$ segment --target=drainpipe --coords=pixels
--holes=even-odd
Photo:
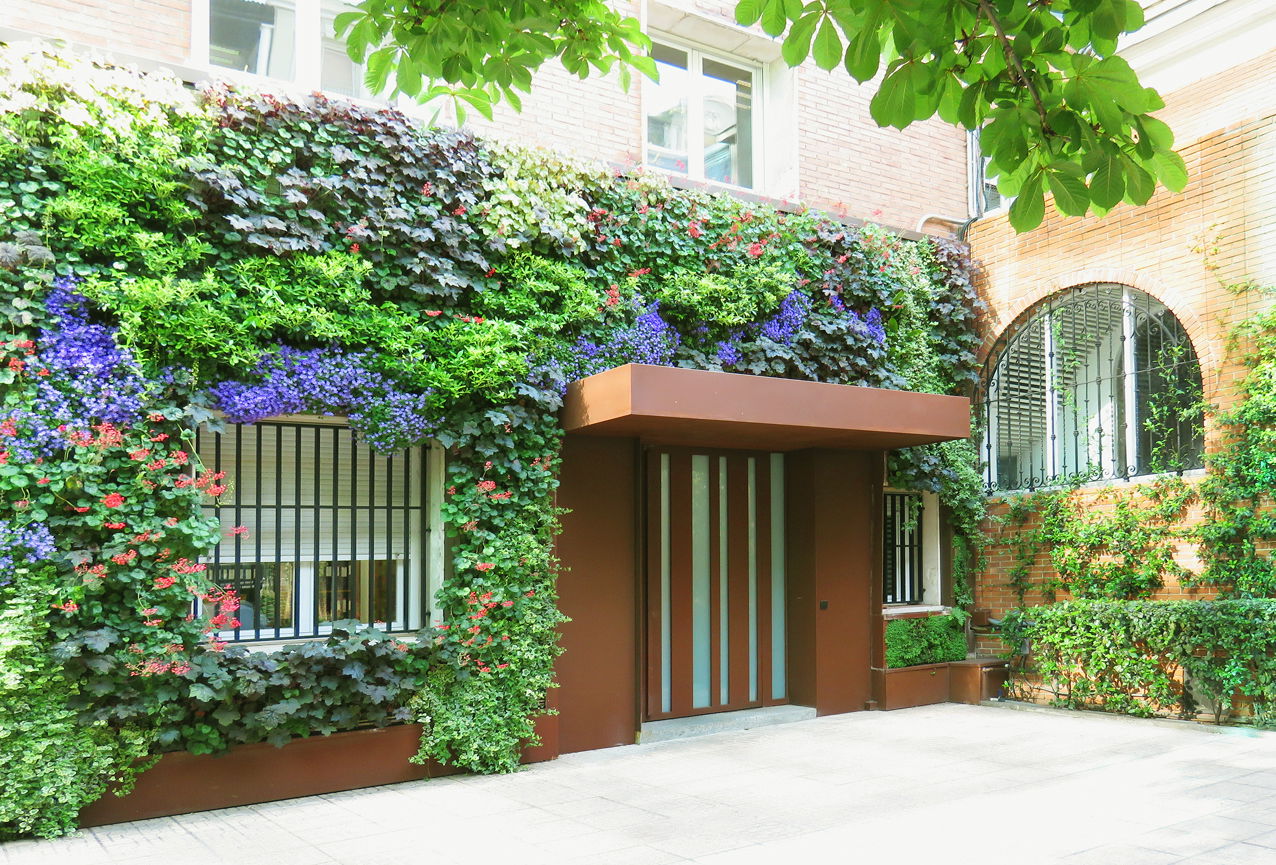
[[[965,243],[965,236],[970,226],[980,216],[974,216],[964,219],[952,217],[937,213],[931,213],[923,216],[919,221],[915,230],[919,233],[923,233],[924,226],[931,221],[943,222],[957,227],[955,234],[957,240]]]

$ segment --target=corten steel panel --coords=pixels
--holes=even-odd
[[[297,739],[279,747],[266,743],[235,746],[222,755],[195,755],[181,751],[163,755],[157,765],[140,775],[133,791],[122,798],[109,793],[80,812],[80,825],[95,826],[286,799],[460,773],[458,769],[433,762],[422,766],[408,761],[418,750],[422,728],[417,723]],[[555,757],[542,747],[525,749],[522,762],[536,762]],[[537,731],[547,743],[553,738],[552,717],[537,718]]]
[[[950,700],[950,665],[945,663],[900,668],[874,670],[874,689],[878,696],[878,708],[884,710],[908,708],[946,702]]]
[[[633,440],[567,436],[563,449],[558,504],[568,510],[555,549],[563,567],[558,582],[561,610],[573,620],[561,626],[563,654],[556,660],[559,749],[566,753],[634,743],[638,725],[638,614],[636,449]]]
[[[877,575],[879,522],[882,457],[881,453],[816,450],[795,452],[788,456],[788,551],[790,612],[789,671],[792,702],[815,707],[821,715],[863,710],[872,696],[871,671],[874,635],[880,630],[880,587]]]
[[[967,398],[668,367],[629,364],[571,383],[560,418],[566,431],[608,436],[638,436],[648,443],[786,451],[807,448],[887,449],[968,437],[970,412]]]

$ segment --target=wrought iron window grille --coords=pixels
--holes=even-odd
[[[326,636],[336,621],[354,619],[395,632],[412,632],[428,625],[427,558],[427,448],[413,448],[386,456],[375,453],[344,425],[295,422],[263,422],[252,425],[227,424],[222,432],[198,429],[195,448],[206,469],[227,472],[228,493],[203,509],[221,522],[222,540],[205,560],[213,583],[232,586],[240,596],[239,627],[220,633],[222,639],[241,641],[304,639]]]
[[[1132,287],[1110,284],[1092,284],[1057,293],[1036,306],[995,344],[984,372],[982,401],[984,475],[987,493],[1022,491],[1184,472],[1202,467],[1204,455],[1202,381],[1198,358],[1181,323],[1163,303]]]

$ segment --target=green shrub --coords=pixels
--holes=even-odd
[[[965,659],[967,652],[967,642],[962,618],[952,613],[911,619],[898,619],[888,622],[885,629],[886,663],[888,669],[961,660]]]
[[[1268,726],[1276,720],[1276,599],[1232,599],[1215,601],[1077,600],[1009,612],[1002,632],[1007,644],[1018,648],[1028,641],[1029,656],[1016,656],[1012,671],[1012,692],[1023,698],[1035,690],[1043,691],[1056,705],[1146,716],[1162,714],[1195,715],[1201,708],[1212,710],[1219,723],[1227,718],[1238,695],[1251,701],[1253,722]]]

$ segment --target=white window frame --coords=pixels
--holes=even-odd
[[[767,112],[765,67],[758,62],[714,50],[711,46],[653,31],[649,36],[653,42],[688,53],[688,164],[686,174],[665,169],[647,162],[649,144],[647,114],[648,89],[655,83],[644,79],[641,100],[641,144],[642,164],[648,170],[721,188],[757,194],[761,194],[765,184],[765,144],[763,119]],[[748,72],[753,76],[752,115],[750,128],[752,157],[751,162],[752,186],[746,186],[709,179],[704,176],[703,136],[702,61],[707,58]]]
[[[394,632],[407,636],[416,631],[442,621],[443,617],[439,594],[445,576],[446,546],[442,507],[446,477],[445,448],[432,440],[419,445],[420,457],[425,460],[424,491],[425,504],[416,545],[421,551],[418,564],[397,583],[395,609],[401,609],[401,595],[411,587],[426,593],[424,621],[410,618]],[[322,640],[332,633],[332,625],[312,621],[317,586],[315,573],[318,562],[307,559],[292,562],[295,568],[296,594],[293,600],[294,624],[285,629],[294,631],[298,636],[278,638],[243,636],[254,629],[244,622],[237,637],[234,629],[216,632],[217,639],[261,651],[276,646]],[[259,423],[276,423],[349,428],[344,417],[308,415],[282,415],[264,419]],[[227,482],[234,483],[234,471],[227,469]],[[205,556],[201,561],[212,563]],[[262,627],[261,632],[274,629]]]
[[[883,609],[894,613],[930,610],[943,610],[944,577],[942,571],[942,536],[940,518],[941,503],[937,494],[932,492],[889,487],[884,488],[883,493],[921,496],[921,509],[919,520],[922,577],[921,582],[921,596],[918,603],[888,603],[883,600]]]
[[[293,91],[308,93],[322,90],[322,76],[325,38],[329,35],[333,16],[325,12],[322,0],[271,0],[268,4],[290,9],[295,17],[293,54],[294,76],[289,80],[258,73],[249,73],[211,63],[211,0],[191,0],[190,57],[191,65],[206,71],[213,77],[260,86],[265,82]],[[333,93],[343,99],[384,105],[385,100],[367,96]],[[354,62],[356,78],[361,80],[362,73]]]
[[[968,169],[968,208],[971,215],[977,217],[999,214],[1007,210],[1014,199],[998,191],[999,202],[995,207],[986,207],[985,184],[997,185],[988,177],[987,168],[990,157],[984,155],[981,148],[979,129],[967,131]]]

